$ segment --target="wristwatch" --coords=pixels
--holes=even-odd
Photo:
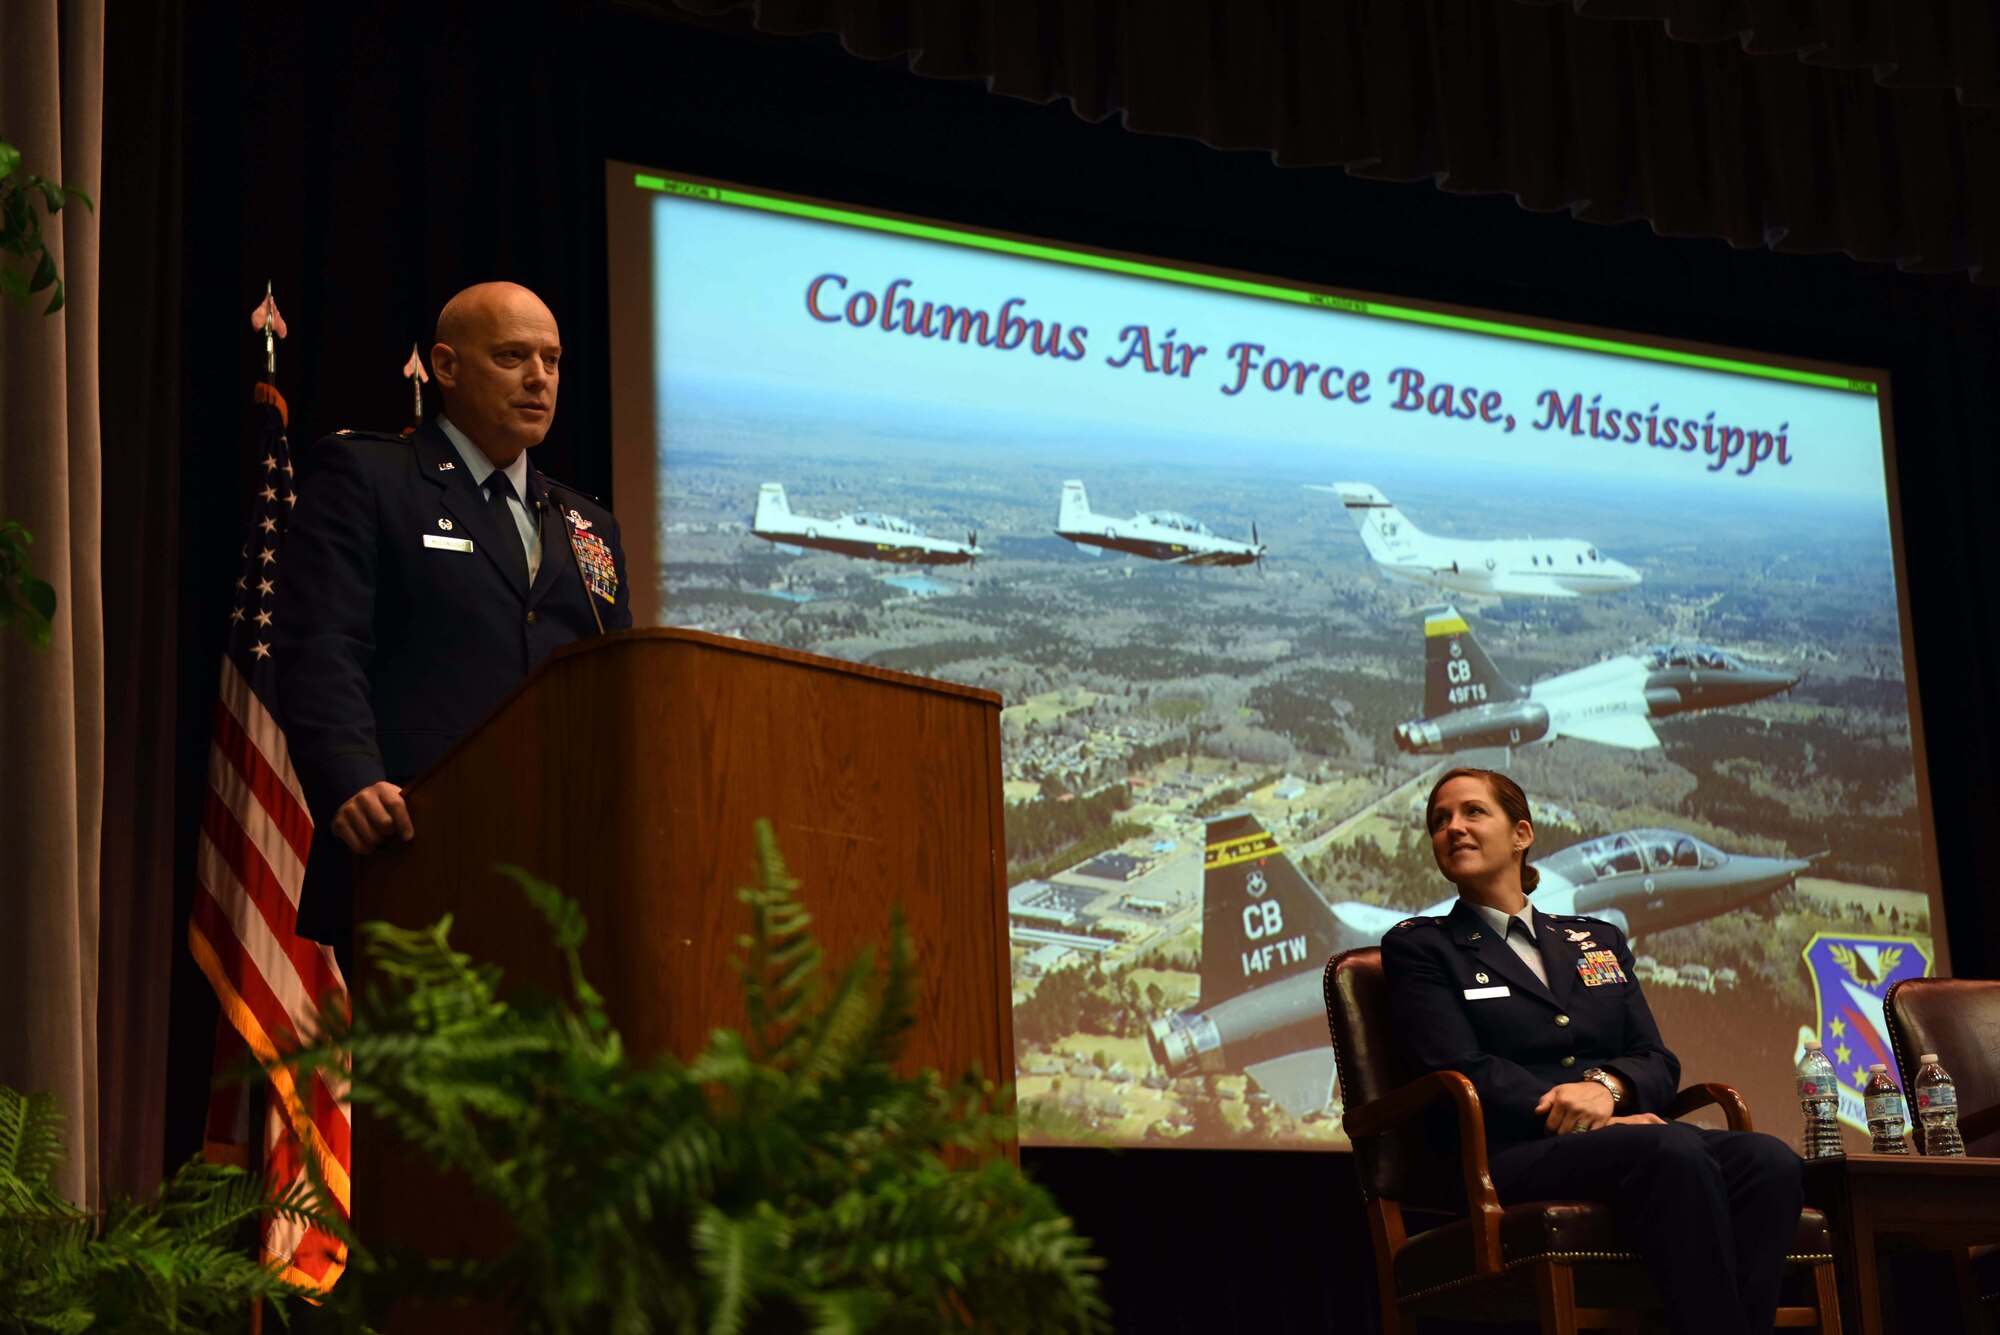
[[[1582,1079],[1592,1081],[1601,1085],[1611,1094],[1615,1108],[1623,1103],[1623,1095],[1618,1081],[1608,1072],[1601,1068],[1593,1067],[1582,1072]]]

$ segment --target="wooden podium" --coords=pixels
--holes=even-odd
[[[516,863],[580,901],[590,924],[582,961],[635,1056],[694,1053],[712,1028],[743,1023],[742,986],[731,964],[750,917],[733,890],[756,882],[753,821],[768,817],[833,970],[887,935],[891,905],[902,906],[916,952],[920,1009],[903,1064],[957,1074],[976,1061],[991,1079],[1008,1080],[1013,1063],[997,695],[979,690],[688,630],[634,630],[573,645],[554,654],[406,791],[417,838],[363,862],[357,916],[419,926],[453,913],[453,946],[547,988],[563,979],[545,923],[494,864]],[[385,1170],[402,1158],[365,1127],[366,1109],[357,1112],[354,1205],[361,1235],[411,1237],[412,1213],[424,1215],[431,1248],[452,1246],[431,1205]]]

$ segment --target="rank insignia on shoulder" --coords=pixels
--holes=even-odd
[[[1417,918],[1410,918],[1401,921],[1395,925],[1395,930],[1405,930],[1414,926],[1424,920]]]

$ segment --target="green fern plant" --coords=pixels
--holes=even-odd
[[[501,997],[498,972],[451,949],[448,920],[419,931],[368,923],[363,934],[383,984],[325,1019],[322,1039],[285,1060],[302,1071],[351,1058],[351,1096],[360,1117],[380,1117],[441,1170],[460,1173],[513,1222],[515,1243],[494,1261],[434,1261],[380,1254],[358,1239],[331,1313],[355,1330],[409,1292],[475,1296],[507,1306],[522,1332],[659,1331],[762,1335],[768,1332],[1095,1331],[1108,1328],[1092,1255],[1049,1196],[994,1147],[1015,1133],[1007,1097],[977,1075],[899,1077],[891,1067],[914,1021],[913,947],[899,918],[880,967],[868,952],[831,978],[767,825],[758,825],[759,885],[738,892],[752,919],[739,962],[749,1017],[743,1033],[718,1030],[691,1060],[633,1061],[579,967],[587,927],[577,906],[548,884],[506,868],[546,918],[570,974],[565,998]]]
[[[245,1327],[253,1302],[269,1298],[281,1318],[284,1300],[303,1293],[238,1246],[246,1225],[275,1215],[291,1215],[325,1226],[306,1189],[270,1201],[260,1180],[244,1170],[195,1162],[181,1168],[147,1203],[120,1202],[98,1219],[62,1199],[50,1183],[64,1156],[62,1115],[49,1095],[23,1095],[0,1085],[0,1331],[12,1335],[73,1335],[78,1332],[210,1332]]]

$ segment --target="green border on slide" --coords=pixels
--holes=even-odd
[[[1879,393],[1875,382],[1727,358],[1342,297],[1322,292],[1223,276],[954,229],[642,173],[634,175],[635,187],[710,202],[1111,273],[1409,323],[1540,344],[1869,395]]]

